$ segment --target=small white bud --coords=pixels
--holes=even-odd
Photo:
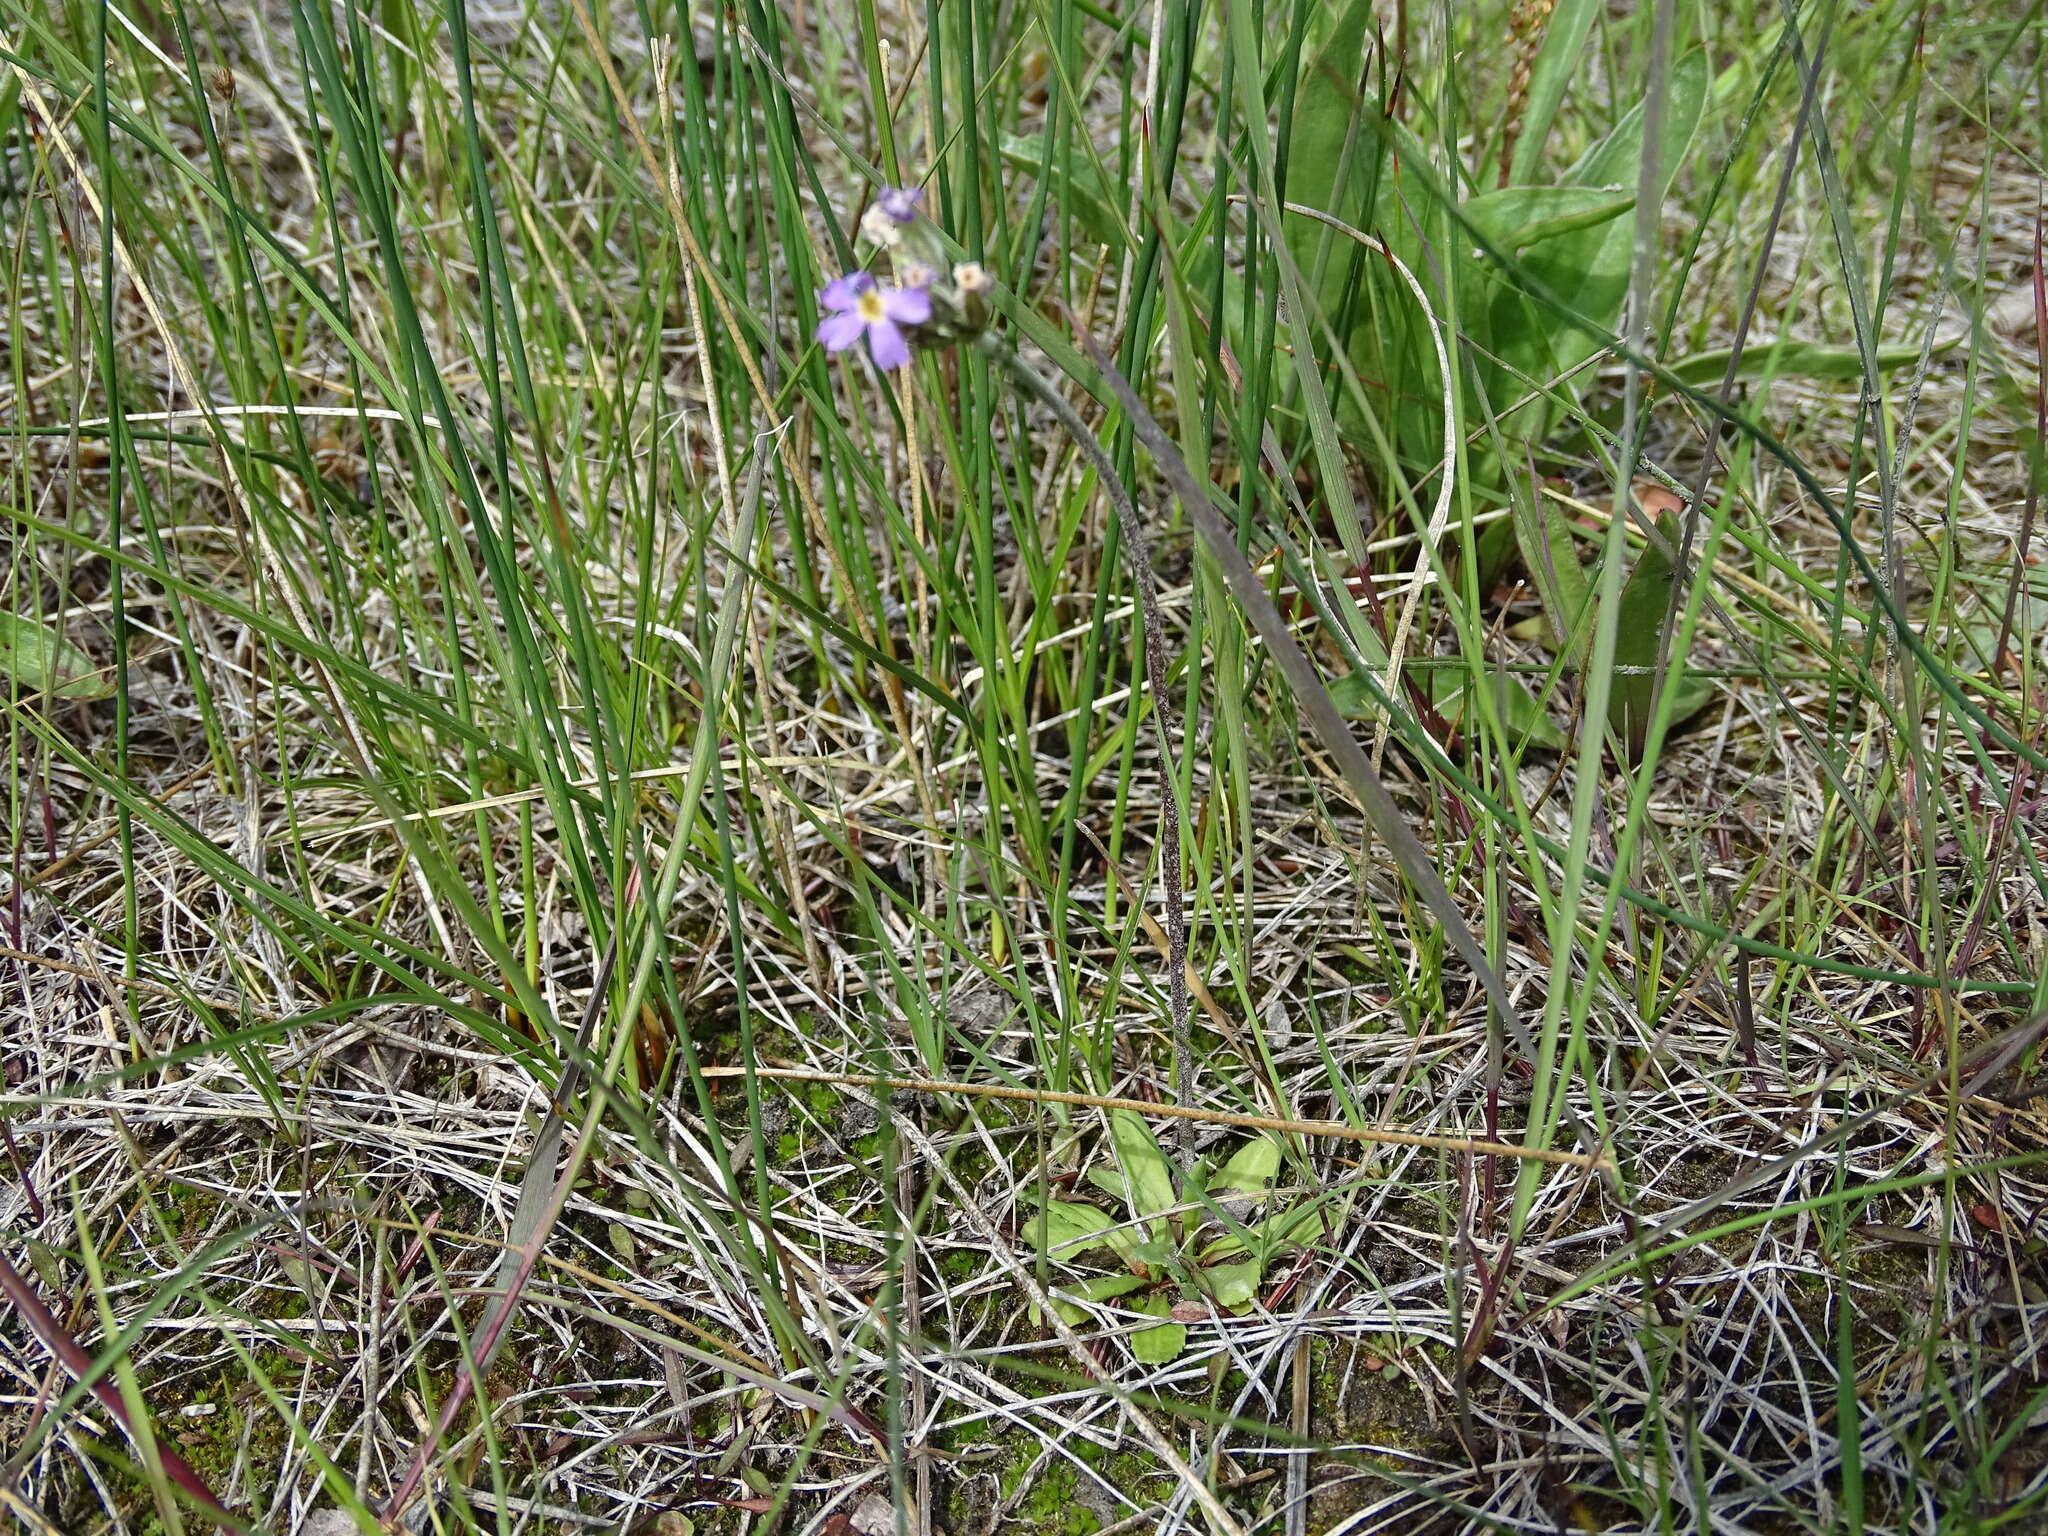
[[[902,236],[902,226],[892,219],[877,205],[870,205],[863,214],[860,224],[861,234],[872,244],[881,249],[893,249],[900,243]]]

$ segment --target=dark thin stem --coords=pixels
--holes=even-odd
[[[1134,573],[1142,622],[1144,663],[1161,759],[1162,823],[1161,865],[1168,953],[1168,990],[1174,1057],[1174,1097],[1183,1106],[1193,1104],[1192,1044],[1187,966],[1188,938],[1182,886],[1180,833],[1182,816],[1166,670],[1166,638],[1149,544],[1137,507],[1114,464],[1081,417],[1051,383],[1042,377],[1001,337],[985,332],[975,344],[1033,399],[1047,407],[1097,470],[1099,483],[1114,505]],[[1192,1157],[1192,1121],[1177,1128],[1176,1139],[1184,1162]]]

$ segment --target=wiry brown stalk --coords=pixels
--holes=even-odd
[[[1054,1103],[1136,1113],[1144,1116],[1301,1136],[1511,1158],[1602,1172],[1612,1167],[1607,1157],[1518,1145],[1501,1140],[1431,1134],[1395,1127],[1248,1114],[1188,1105],[1163,1105],[1135,1099],[964,1081],[879,1077],[872,1073],[839,1073],[769,1064],[749,1067],[713,1067],[701,1069],[707,1079],[751,1076],[764,1079],[864,1087],[876,1091],[895,1091],[996,1099],[1025,1103]]]

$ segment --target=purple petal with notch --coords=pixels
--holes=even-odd
[[[924,195],[923,187],[915,188],[885,188],[878,198],[878,203],[884,213],[897,223],[907,224],[916,217],[917,205]]]

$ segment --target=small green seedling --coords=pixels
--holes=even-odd
[[[1132,1352],[1142,1364],[1169,1363],[1185,1349],[1187,1332],[1177,1306],[1240,1314],[1249,1310],[1272,1259],[1284,1250],[1316,1241],[1326,1229],[1319,1201],[1265,1214],[1247,1225],[1232,1212],[1267,1202],[1281,1164],[1282,1147],[1274,1137],[1262,1134],[1238,1147],[1219,1168],[1197,1168],[1186,1200],[1177,1195],[1174,1170],[1142,1116],[1127,1109],[1110,1114],[1114,1166],[1097,1165],[1087,1170],[1088,1181],[1125,1206],[1130,1218],[1122,1222],[1097,1205],[1067,1200],[1047,1201],[1042,1236],[1037,1221],[1026,1224],[1051,1260],[1071,1264],[1086,1254],[1107,1250],[1123,1264],[1125,1272],[1090,1275],[1056,1293],[1053,1304],[1063,1319],[1076,1326],[1088,1318],[1086,1304],[1124,1297],[1128,1308],[1162,1319],[1130,1335]]]

